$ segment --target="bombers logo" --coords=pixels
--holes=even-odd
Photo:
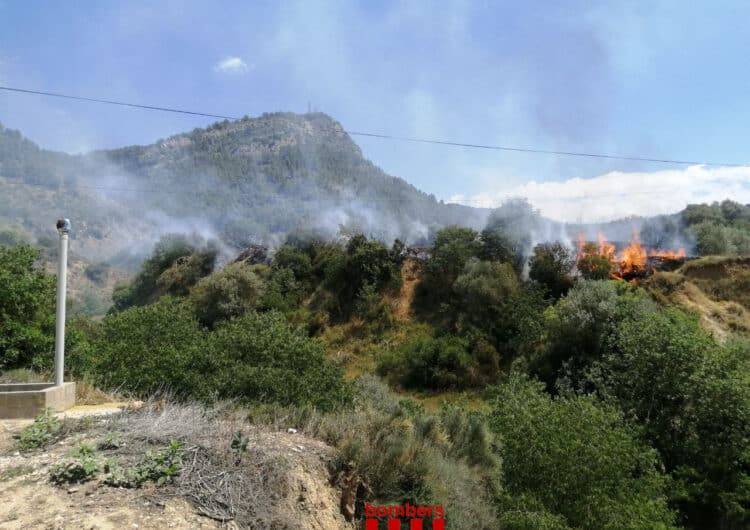
[[[365,503],[365,509],[366,523],[365,530],[379,530],[379,523],[381,519],[387,521],[387,525],[382,530],[401,530],[401,521],[404,519],[410,520],[408,530],[428,530],[430,529],[423,525],[423,518],[432,518],[432,530],[445,530],[445,512],[443,506],[414,506],[409,504],[393,506],[378,506]]]

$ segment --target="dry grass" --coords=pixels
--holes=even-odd
[[[243,528],[300,528],[300,513],[295,511],[293,503],[299,500],[298,486],[309,479],[307,471],[299,473],[299,458],[293,463],[289,457],[290,442],[284,439],[287,434],[275,433],[249,425],[246,414],[235,409],[232,403],[225,403],[210,409],[194,404],[180,404],[165,398],[149,400],[141,409],[125,413],[112,420],[107,427],[107,431],[117,433],[120,438],[126,441],[123,448],[114,452],[126,461],[131,461],[151,446],[164,444],[173,438],[185,444],[182,472],[171,489],[171,494],[189,498],[202,514],[219,521],[233,521]],[[245,451],[233,450],[231,446],[233,435],[239,431],[248,443]],[[316,454],[311,462],[323,467]],[[334,504],[328,507],[333,511],[338,507]]]

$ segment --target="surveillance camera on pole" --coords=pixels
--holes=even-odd
[[[55,354],[55,386],[62,386],[64,379],[64,347],[65,343],[66,291],[67,258],[68,242],[68,236],[72,225],[68,219],[59,219],[56,225],[59,235],[59,241],[57,285],[56,329]]]

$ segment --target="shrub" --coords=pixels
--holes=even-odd
[[[577,261],[576,265],[578,270],[583,278],[589,280],[605,280],[610,278],[614,269],[614,265],[608,256],[599,254],[599,250],[596,244],[592,243],[586,243],[583,248],[583,255]]]
[[[419,504],[448,506],[446,527],[457,530],[490,530],[498,527],[494,507],[487,490],[499,489],[500,462],[494,454],[484,461],[484,453],[472,451],[471,447],[491,446],[495,440],[479,414],[471,414],[465,423],[458,423],[447,418],[461,415],[456,410],[439,415],[426,413],[422,406],[411,400],[400,400],[382,383],[372,376],[366,376],[356,381],[353,407],[321,416],[312,416],[298,411],[299,425],[306,433],[319,437],[340,450],[338,457],[331,465],[340,476],[348,472],[362,483],[358,506],[365,501],[378,504]],[[290,411],[278,411],[283,414],[288,425]],[[447,422],[453,422],[449,428]]]
[[[666,468],[676,478],[671,500],[680,508],[686,522],[697,527],[716,528],[741,528],[750,522],[750,455],[747,450],[750,433],[750,388],[747,377],[747,345],[718,346],[700,327],[696,318],[674,308],[652,313],[633,312],[619,320],[613,340],[614,348],[597,366],[596,388],[643,426],[644,436],[659,452]]]
[[[31,247],[21,246],[11,248],[0,245],[0,369],[30,367],[47,355],[51,360],[54,347],[54,324],[55,278],[48,275],[38,266],[39,252]]]
[[[190,300],[194,312],[199,321],[205,326],[212,327],[220,320],[225,320],[242,315],[256,307],[262,297],[264,287],[262,281],[251,268],[241,263],[232,263],[221,270],[199,281],[191,291]]]
[[[510,264],[484,261],[473,259],[467,262],[462,272],[453,284],[458,315],[458,323],[461,328],[472,327],[481,331],[491,342],[495,348],[509,358],[523,350],[526,345],[536,342],[541,332],[541,326],[543,302],[539,293],[521,284]]]
[[[96,353],[94,371],[99,383],[105,387],[116,388],[143,394],[167,387],[179,393],[188,394],[193,391],[203,377],[197,370],[197,361],[200,357],[204,339],[203,332],[187,306],[170,297],[164,297],[152,305],[131,308],[105,317],[100,331],[93,341],[92,348]]]
[[[406,388],[440,390],[445,390],[478,387],[498,379],[500,372],[500,356],[491,344],[480,337],[472,339],[450,335],[440,337],[418,336],[402,346],[381,355],[378,364],[378,373]]]
[[[499,497],[501,517],[510,528],[533,528],[531,515],[537,514],[553,528],[610,529],[634,529],[673,528],[674,514],[667,508],[664,478],[656,473],[656,453],[639,442],[638,433],[625,425],[620,414],[615,409],[599,406],[591,397],[552,398],[543,391],[543,385],[514,375],[507,383],[497,388],[492,403],[491,427],[501,439],[499,450],[503,461],[504,493]],[[520,516],[517,508],[530,505],[529,513]]]
[[[206,345],[205,364],[201,370],[209,384],[222,397],[241,397],[264,401],[272,401],[284,404],[308,404],[325,409],[333,408],[345,402],[348,398],[347,386],[343,382],[341,370],[326,359],[322,343],[315,339],[310,339],[302,330],[291,328],[279,312],[262,313],[252,313],[225,323],[210,334]]]
[[[117,285],[113,293],[113,311],[121,311],[130,307],[148,304],[164,294],[183,295],[201,278],[211,272],[218,251],[214,244],[209,243],[205,248],[200,249],[185,235],[171,234],[162,237],[156,244],[152,255],[142,263],[140,271],[130,283]]]

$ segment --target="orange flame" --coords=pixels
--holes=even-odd
[[[647,274],[654,263],[649,263],[649,258],[656,258],[678,260],[684,260],[687,256],[685,249],[671,250],[651,249],[647,251],[640,242],[638,234],[634,231],[633,237],[629,245],[618,253],[614,244],[608,242],[600,230],[598,237],[598,246],[592,243],[588,245],[582,232],[578,234],[578,260],[596,253],[607,258],[615,266],[612,275],[614,279],[623,279],[623,276],[634,278],[641,274]]]

